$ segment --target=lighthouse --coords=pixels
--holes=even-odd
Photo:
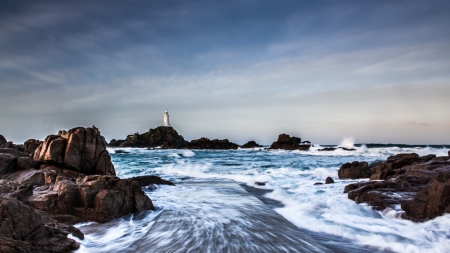
[[[167,127],[171,127],[169,120],[169,115],[167,110],[165,110],[164,118],[162,126]]]

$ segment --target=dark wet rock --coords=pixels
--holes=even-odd
[[[445,213],[450,213],[450,161],[448,157],[438,157],[431,155],[420,157],[416,154],[400,154],[398,155],[389,157],[385,162],[378,162],[370,165],[369,167],[372,174],[369,182],[364,182],[347,185],[344,190],[344,193],[348,193],[348,197],[359,203],[367,203],[376,209],[380,210],[395,205],[400,205],[405,212],[402,217],[415,221],[423,221],[437,217]]]
[[[341,179],[351,179],[366,178],[370,177],[370,170],[367,162],[361,162],[355,161],[351,163],[346,163],[341,166],[338,172],[338,177]]]
[[[140,176],[131,178],[131,180],[132,180],[142,187],[152,185],[170,185],[174,186],[175,184],[169,181],[163,179],[157,176],[153,176],[149,175],[150,176]]]
[[[67,238],[68,232],[63,229],[45,223],[41,215],[28,206],[19,201],[12,199],[0,197],[0,217],[1,221],[0,232],[0,252],[68,252],[79,247],[74,240]]]
[[[325,181],[325,184],[330,184],[334,183],[334,181],[331,177],[327,177]]]
[[[0,148],[14,148],[14,145],[12,141],[7,141],[9,142],[6,142],[1,145],[0,144]]]
[[[270,149],[274,149],[295,150],[307,150],[311,147],[311,143],[307,142],[301,143],[301,139],[298,137],[290,137],[289,135],[285,134],[280,134],[277,141],[272,143],[272,145],[268,148]]]
[[[0,146],[7,142],[6,138],[2,135],[0,135]]]
[[[315,185],[322,185],[324,184],[320,182],[316,182],[316,183],[313,184]]]
[[[126,154],[130,153],[130,152],[123,150],[115,150],[114,152],[118,154]]]
[[[319,149],[317,150],[319,151],[333,151],[337,149],[338,148],[329,147],[325,147],[327,148]]]
[[[347,151],[353,151],[357,150],[353,148],[337,147],[338,148],[330,147],[325,147],[327,148],[319,149],[317,150],[320,151],[334,151],[339,149]]]
[[[219,140],[220,139],[215,139],[211,140],[205,137],[196,140],[192,140],[191,142],[186,143],[185,148],[190,149],[208,149],[221,150],[232,149],[236,149],[240,146],[236,144],[231,142],[227,139]]]
[[[17,162],[18,158],[10,154],[0,153],[0,176],[2,176],[12,172],[15,170],[16,170]]]
[[[250,141],[246,143],[241,147],[244,148],[252,148],[263,147],[263,146],[258,144],[254,141]]]
[[[122,143],[126,142],[124,141],[126,140],[120,140],[112,139],[108,145],[108,146],[113,147],[120,147]]]
[[[137,133],[129,135],[127,137],[124,141],[118,140],[120,141],[115,140],[110,142],[109,146],[132,147],[144,147],[151,148],[161,146],[165,143],[167,143],[164,148],[183,148],[186,142],[182,136],[172,127],[165,127],[161,126],[154,129],[150,129],[148,132],[141,134]]]
[[[255,185],[261,186],[265,186],[266,182],[255,182]]]

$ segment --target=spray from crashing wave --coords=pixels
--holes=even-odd
[[[348,149],[354,148],[355,138],[352,136],[348,137],[344,137],[344,139],[340,142],[339,147],[349,148]]]

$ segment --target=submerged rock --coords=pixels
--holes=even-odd
[[[325,181],[325,184],[330,184],[334,183],[334,181],[331,177],[327,177]]]

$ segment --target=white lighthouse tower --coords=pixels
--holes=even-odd
[[[169,120],[169,115],[167,110],[165,110],[164,119],[162,126],[167,127],[171,127]]]

